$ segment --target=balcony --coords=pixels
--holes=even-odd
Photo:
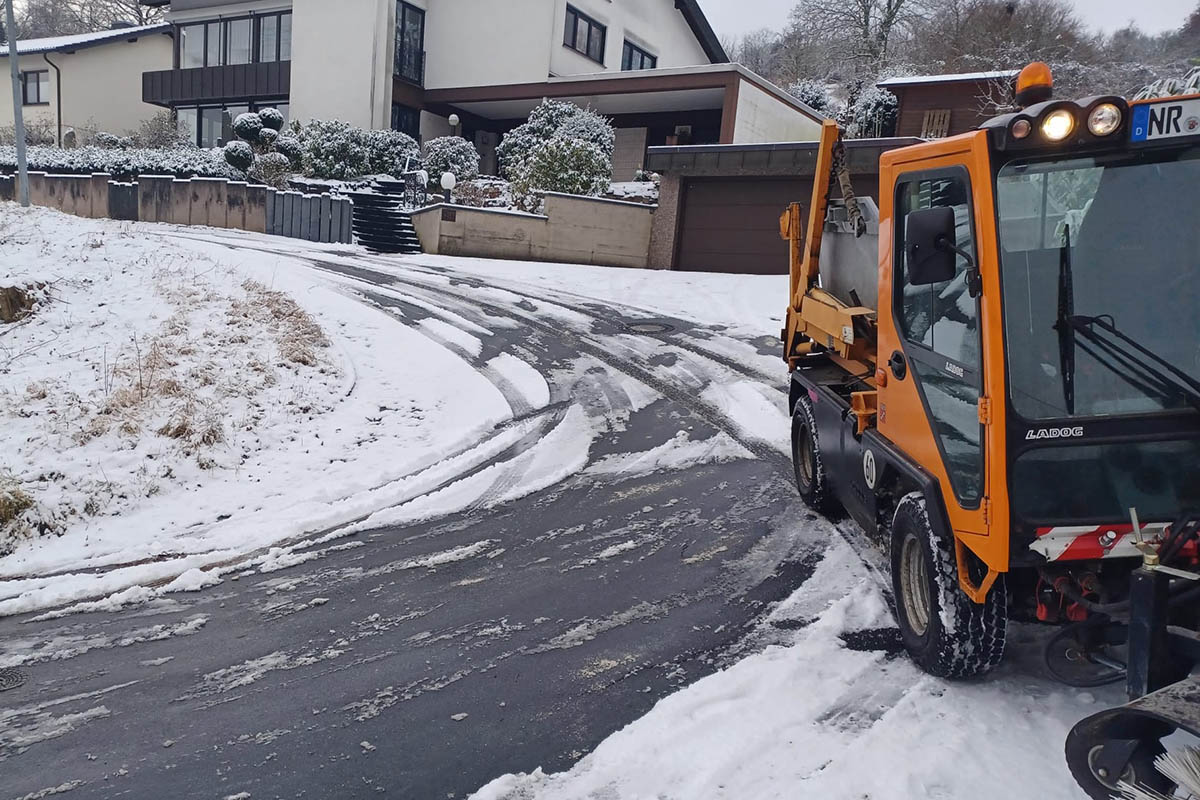
[[[396,78],[423,88],[424,84],[426,57],[426,52],[422,50],[412,50],[401,48],[396,53],[394,74]]]
[[[213,102],[250,101],[275,97],[286,97],[290,95],[290,61],[165,70],[143,73],[143,101],[153,105],[172,106]]]

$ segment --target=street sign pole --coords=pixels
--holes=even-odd
[[[30,206],[30,197],[24,122],[23,117],[23,97],[17,49],[14,8],[15,0],[9,0],[6,4],[6,28],[12,84],[14,115],[14,129],[18,168],[18,199],[22,206],[26,207]]]

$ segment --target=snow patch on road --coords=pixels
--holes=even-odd
[[[467,332],[438,318],[430,317],[420,321],[419,326],[434,336],[458,347],[473,357],[479,357],[482,352],[483,344],[481,340]]]
[[[786,412],[786,396],[764,384],[748,380],[740,380],[729,383],[712,383],[703,391],[702,398],[715,406],[746,436],[757,440],[783,453],[790,455],[790,441],[786,432],[790,429],[790,420]]]
[[[543,409],[550,401],[550,390],[545,378],[531,365],[510,353],[501,353],[485,365],[511,384],[526,400],[533,409]]]
[[[687,431],[680,431],[673,438],[661,445],[646,451],[605,456],[592,464],[585,470],[585,474],[609,477],[630,477],[662,471],[684,469],[703,464],[718,463],[744,459],[753,459],[754,455],[747,450],[726,433],[720,432],[709,439],[694,441]]]

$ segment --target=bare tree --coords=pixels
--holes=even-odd
[[[771,79],[777,78],[777,63],[780,46],[780,33],[764,28],[744,35],[741,39],[729,40],[726,51],[732,61],[739,63],[755,72]]]
[[[792,11],[792,30],[802,30],[809,35],[837,44],[844,52],[847,59],[866,72],[876,72],[888,62],[895,39],[906,33],[906,28],[921,19],[928,0],[802,0]]]
[[[17,18],[18,36],[25,39],[74,34],[111,29],[121,22],[141,26],[163,20],[163,9],[141,5],[137,0],[19,0],[17,8]]]

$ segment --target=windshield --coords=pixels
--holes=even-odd
[[[1056,161],[1007,164],[998,174],[997,191],[1010,391],[1015,410],[1028,419],[1134,414],[1191,407],[1186,393],[1167,389],[1112,356],[1113,349],[1093,336],[1076,336],[1061,319],[1063,307],[1078,318],[1103,317],[1128,337],[1193,379],[1200,379],[1200,235],[1197,223],[1197,192],[1200,185],[1200,147],[1187,149]],[[1117,341],[1117,350],[1131,349]]]

